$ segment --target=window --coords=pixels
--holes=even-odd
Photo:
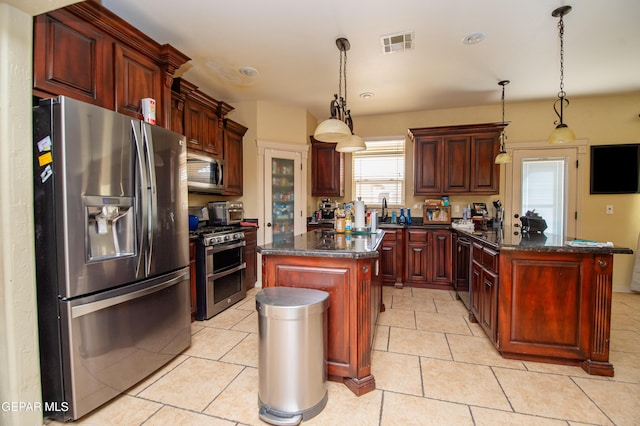
[[[381,204],[381,200],[385,196],[389,205],[404,205],[405,165],[405,140],[403,136],[390,138],[365,140],[366,150],[352,153],[353,169],[353,194],[367,204]]]
[[[565,174],[566,167],[564,158],[556,159],[535,159],[522,161],[522,213],[533,210],[545,219],[548,228],[545,232],[553,234],[564,235],[565,199]]]

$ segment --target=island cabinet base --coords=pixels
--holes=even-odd
[[[371,372],[371,356],[378,313],[383,311],[381,278],[378,257],[365,259],[326,257],[275,255],[262,255],[262,287],[284,286],[316,289],[328,292],[330,303],[327,313],[328,317],[327,367],[329,380],[343,382],[358,397],[375,389],[375,380]]]
[[[574,365],[579,365],[591,375],[614,376],[613,366],[609,361],[613,256],[609,254],[521,251],[502,250],[500,254],[500,277],[498,293],[498,325],[496,346],[505,358]]]

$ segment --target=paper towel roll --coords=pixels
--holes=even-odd
[[[355,201],[355,229],[358,230],[363,230],[365,227],[365,210],[364,201]]]

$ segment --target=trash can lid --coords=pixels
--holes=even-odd
[[[257,293],[255,297],[257,310],[260,314],[265,315],[275,314],[280,317],[285,316],[290,319],[301,318],[311,314],[324,312],[329,306],[329,293],[325,291],[313,289],[290,287],[271,287],[263,289]]]

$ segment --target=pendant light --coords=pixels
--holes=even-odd
[[[324,142],[337,143],[336,150],[340,152],[354,152],[366,149],[364,141],[361,137],[353,134],[353,123],[350,112],[347,106],[347,76],[346,72],[347,52],[350,48],[350,42],[345,38],[337,38],[336,44],[340,53],[339,72],[339,87],[338,94],[334,94],[334,98],[330,103],[330,118],[320,123],[317,127],[314,133],[314,139]],[[343,98],[342,94],[342,88],[343,82],[345,91]]]
[[[559,17],[559,21],[558,25],[560,42],[560,90],[558,93],[558,98],[554,103],[554,110],[560,121],[555,121],[556,127],[549,136],[548,142],[552,144],[558,144],[572,142],[576,139],[575,134],[563,121],[563,111],[564,105],[569,106],[569,101],[566,97],[566,93],[564,90],[564,24],[563,17],[572,10],[572,6],[563,6],[556,9],[552,12],[552,17]],[[557,107],[559,104],[559,112]]]
[[[512,162],[512,158],[510,154],[506,152],[505,146],[507,137],[503,126],[500,138],[500,153],[496,156],[495,161],[496,164],[504,164]],[[503,80],[497,83],[502,87],[502,98],[501,96],[502,104],[502,123],[505,127],[505,86],[511,82],[508,80]]]

